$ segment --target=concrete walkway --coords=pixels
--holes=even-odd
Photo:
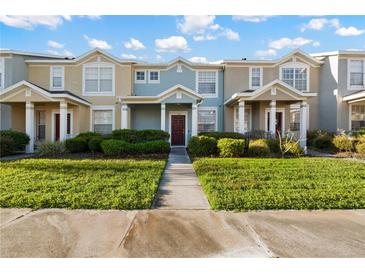
[[[169,157],[167,165],[162,178],[152,207],[158,209],[209,209],[210,207],[206,197],[200,185],[185,148],[172,148]]]
[[[36,155],[33,153],[24,154],[26,153],[22,154],[18,154],[6,156],[0,157],[0,161],[13,161],[23,159],[34,157]]]
[[[137,211],[44,209],[33,211],[29,209],[0,209],[0,257],[129,257],[299,257],[365,257],[365,210],[272,211],[238,213],[222,211],[202,210],[141,210]]]

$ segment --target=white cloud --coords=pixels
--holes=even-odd
[[[52,49],[46,51],[49,53],[55,55],[65,56],[70,57],[74,57],[74,54],[72,52],[65,49],[63,51],[59,51]]]
[[[85,17],[91,20],[100,20],[102,17],[99,15],[80,15],[81,18]]]
[[[184,52],[190,51],[187,40],[184,37],[180,36],[170,36],[170,37],[162,39],[156,39],[155,41],[156,51],[159,52],[167,52],[186,51]]]
[[[64,44],[61,44],[55,41],[49,40],[47,44],[49,47],[56,49],[62,49],[64,46]]]
[[[277,54],[276,50],[272,49],[269,49],[265,50],[257,50],[255,53],[255,55],[259,57],[263,57],[276,56]]]
[[[226,29],[224,33],[225,37],[229,40],[239,41],[240,39],[240,37],[238,33],[233,31],[234,30],[228,29]]]
[[[365,31],[365,29],[358,29],[355,27],[351,26],[347,28],[345,27],[344,27],[337,29],[335,33],[338,35],[343,36],[355,36],[362,35]]]
[[[156,60],[159,61],[163,61],[164,60],[162,56],[158,54],[156,56]]]
[[[146,48],[143,43],[138,40],[134,38],[130,38],[130,40],[124,43],[124,47],[128,49],[137,50],[145,49]]]
[[[221,28],[219,24],[213,24],[212,26],[211,24],[209,28],[212,30],[217,30]]]
[[[205,57],[200,57],[196,56],[198,57],[193,57],[188,60],[192,62],[195,63],[209,63],[207,58]]]
[[[71,21],[71,16],[26,16],[4,15],[0,15],[0,22],[1,22],[8,26],[25,29],[29,30],[33,30],[35,27],[39,26],[43,26],[47,27],[51,29],[55,29],[61,25],[63,24],[64,20]]]
[[[240,15],[236,15],[238,16],[233,16],[233,20],[238,21],[242,21],[255,23],[259,23],[267,21],[268,18],[273,16],[252,16]]]
[[[183,20],[177,23],[177,26],[179,30],[183,33],[189,34],[198,33],[204,33],[205,30],[209,27],[213,26],[214,29],[218,26],[214,25],[215,16],[213,15],[202,15],[200,16],[191,15],[187,16],[184,16]]]
[[[210,34],[206,35],[199,35],[193,36],[194,41],[204,41],[209,40],[207,41],[214,40],[217,38],[217,37],[213,35],[209,35]]]
[[[320,18],[314,18],[316,19],[311,19],[308,23],[303,25],[301,29],[302,33],[303,32],[307,29],[317,30],[321,30],[326,26],[328,26],[336,28],[336,29],[340,27],[340,23],[339,19],[335,18],[334,19]]]
[[[137,59],[137,56],[132,54],[124,54],[124,52],[121,56],[123,57],[121,58],[128,59]]]
[[[103,40],[98,40],[94,38],[91,38],[86,35],[82,36],[87,40],[89,46],[93,48],[106,49],[110,49],[113,47],[105,41]]]
[[[315,47],[320,47],[320,45],[321,45],[319,41],[314,41],[316,42],[313,42],[312,46]]]
[[[300,47],[309,44],[313,42],[313,40],[308,39],[301,37],[299,37],[292,39],[285,37],[280,39],[272,41],[269,43],[269,47],[278,50],[286,47],[293,48]]]

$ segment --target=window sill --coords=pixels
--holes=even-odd
[[[133,83],[138,84],[146,84],[146,83],[145,79],[144,81],[135,80],[135,82]]]
[[[200,95],[204,98],[218,98],[218,95],[216,94],[211,94],[213,95],[207,94],[203,94],[199,93],[199,95]]]
[[[115,96],[115,93],[113,92],[83,92],[83,94],[81,95],[86,96]]]

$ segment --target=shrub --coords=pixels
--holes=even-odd
[[[266,142],[270,150],[271,154],[280,154],[281,152],[279,139],[265,139]]]
[[[0,136],[0,157],[5,156],[13,154],[15,150],[15,143],[12,138],[5,136]]]
[[[157,141],[159,140],[164,141],[168,141],[170,136],[169,133],[166,132],[161,130],[157,130],[147,129],[148,130],[143,130],[137,131],[137,134],[138,138],[137,142],[150,141]]]
[[[351,152],[353,149],[353,142],[351,138],[349,136],[345,135],[338,135],[333,138],[333,143],[336,148],[340,151]]]
[[[76,138],[71,138],[66,140],[65,143],[66,148],[69,152],[73,153],[77,153],[86,152],[88,149],[88,144],[86,139],[81,137],[74,137]]]
[[[170,145],[167,141],[158,140],[156,141],[143,142],[139,143],[131,144],[128,146],[128,150],[127,153],[130,154],[150,154],[169,153],[170,151]]]
[[[66,151],[65,143],[57,141],[58,142],[45,142],[41,144],[37,147],[37,153],[41,156],[55,156],[62,155],[67,152]]]
[[[110,140],[103,140],[101,143],[101,148],[104,154],[108,156],[116,156],[127,152],[129,148],[130,144],[122,140],[108,139]]]
[[[248,153],[249,156],[258,157],[265,157],[270,156],[270,149],[268,144],[266,140],[268,139],[255,139],[257,140],[252,140],[249,142]]]
[[[101,152],[101,142],[103,141],[103,137],[99,136],[94,136],[96,137],[92,137],[88,142],[88,148],[91,152],[95,153],[96,152]]]
[[[365,142],[360,142],[356,144],[355,148],[357,153],[358,153],[365,156]]]
[[[211,155],[216,154],[217,150],[217,141],[215,138],[206,136],[194,136],[189,140],[188,147],[189,153],[190,153],[194,156],[202,157]]]
[[[245,141],[241,139],[221,138],[223,139],[219,139],[217,145],[219,152],[220,157],[239,157],[243,156],[244,151]]]
[[[288,140],[282,144],[283,150],[287,152],[284,154],[294,157],[299,157],[303,155],[304,153],[304,152],[298,143],[299,142],[291,141],[293,140]]]
[[[329,135],[321,135],[314,138],[315,139],[311,142],[311,146],[312,146],[318,149],[325,150],[330,150],[334,147],[332,142],[333,138]]]
[[[0,133],[0,137],[7,137],[13,140],[14,144],[14,149],[15,151],[20,150],[24,150],[26,145],[29,143],[30,139],[28,135],[24,133],[12,130],[1,130]]]
[[[239,133],[233,132],[224,132],[217,131],[213,132],[201,132],[197,135],[199,136],[203,136],[212,137],[216,139],[217,140],[224,138],[235,139],[244,139],[245,137],[244,135]]]
[[[262,130],[253,130],[255,131],[250,131],[245,133],[244,135],[247,140],[256,139],[274,139],[276,136],[276,134]]]
[[[87,143],[94,137],[101,137],[103,136],[99,133],[93,132],[83,132],[85,133],[81,133],[76,136],[76,137],[83,138],[85,139]]]
[[[129,129],[118,129],[112,131],[112,139],[121,140],[126,142],[133,143],[138,142],[139,137],[138,136],[138,132],[137,130]]]

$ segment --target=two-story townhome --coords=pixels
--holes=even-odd
[[[27,52],[8,50],[0,50],[0,92],[4,89],[20,81],[27,79],[27,74],[28,72],[27,67],[26,60],[39,59],[62,59],[66,57],[52,55]],[[11,127],[11,106],[7,104],[0,104],[0,129],[7,129]]]
[[[319,128],[331,131],[350,130],[354,130],[365,127],[365,51],[336,51],[316,54],[311,55],[325,63],[321,66],[320,77],[319,112]]]
[[[291,132],[300,140],[302,147],[306,148],[306,133],[308,129],[348,130],[363,127],[365,122],[364,81],[364,60],[365,52],[312,55],[296,50],[277,60],[226,60],[219,64],[196,64],[179,57],[167,63],[151,64],[121,60],[99,49],[95,49],[76,58],[26,58],[24,62],[26,73],[16,82],[4,88],[0,94],[0,102],[11,107],[11,128],[28,133],[32,140],[26,150],[32,152],[37,142],[63,140],[82,132],[93,131],[108,134],[114,129],[161,129],[170,133],[172,146],[186,146],[188,139],[202,131],[232,131],[244,133],[259,130],[273,134]],[[0,57],[5,55],[0,51]]]

